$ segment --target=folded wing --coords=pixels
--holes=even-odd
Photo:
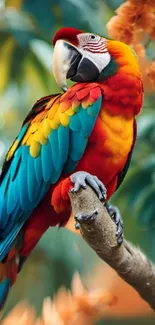
[[[44,197],[51,185],[57,182],[62,173],[69,173],[73,172],[78,162],[82,156],[86,147],[89,135],[90,135],[101,107],[102,98],[100,88],[94,84],[91,88],[86,85],[80,87],[75,85],[64,94],[60,94],[43,98],[36,103],[27,117],[17,137],[7,155],[4,163],[0,179],[0,261],[4,258],[12,246],[17,234],[34,209]]]

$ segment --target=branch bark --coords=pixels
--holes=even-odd
[[[92,215],[95,210],[99,211],[94,220],[88,223],[80,222],[80,231],[85,241],[89,244],[99,257],[111,266],[118,274],[121,277],[136,290],[143,299],[149,303],[153,310],[155,310],[155,267],[139,249],[124,239],[122,246],[118,246],[115,233],[116,233],[116,226],[110,217],[102,202],[100,202],[93,190],[88,186],[86,190],[81,190],[76,193],[69,192],[74,217],[75,216],[80,215]]]

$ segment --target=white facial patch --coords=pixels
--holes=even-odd
[[[79,51],[84,57],[89,59],[90,60],[95,64],[99,71],[100,72],[108,65],[111,59],[111,57],[109,53],[108,52],[104,53],[100,54],[102,53],[92,53],[82,49],[79,50]]]
[[[95,64],[99,71],[100,72],[108,65],[111,59],[111,57],[107,49],[106,44],[107,40],[97,35],[88,33],[83,33],[85,34],[79,34],[78,37],[79,44],[78,49],[82,56],[90,60]]]

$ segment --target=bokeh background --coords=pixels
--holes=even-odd
[[[20,127],[24,118],[36,100],[43,96],[60,91],[52,76],[52,48],[51,41],[56,31],[62,26],[70,26],[89,31],[98,33],[105,36],[122,40],[133,46],[139,58],[144,80],[145,100],[142,114],[138,117],[138,139],[129,172],[122,187],[114,196],[112,200],[121,210],[124,220],[124,229],[125,237],[141,248],[154,262],[155,260],[155,135],[155,26],[155,1],[147,0],[136,1],[106,0],[95,1],[88,0],[0,0],[0,164],[2,165],[5,155]],[[95,283],[98,288],[104,288],[104,278],[107,282],[107,274],[105,277],[105,266],[79,236],[66,229],[59,230],[55,228],[48,231],[42,239],[26,263],[10,295],[5,309],[6,313],[21,300],[26,299],[35,307],[40,314],[43,299],[47,296],[53,297],[54,293],[62,286],[70,288],[73,275],[77,270],[86,283],[89,275],[89,282]],[[141,300],[134,300],[135,294],[122,284],[116,292],[123,304],[115,308],[111,307],[110,312],[104,314],[104,306],[101,321],[95,321],[95,324],[119,325],[124,324],[154,324],[155,320]],[[109,288],[119,286],[119,279],[115,277],[110,279],[111,274],[109,271]],[[95,269],[100,268],[100,273]]]

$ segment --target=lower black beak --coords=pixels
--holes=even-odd
[[[77,67],[74,71],[76,71],[76,73],[70,78],[72,81],[79,82],[88,82],[97,80],[99,76],[99,72],[97,68],[94,64],[93,62],[86,58],[82,58],[79,63]],[[72,68],[73,70],[73,67]]]
[[[69,68],[67,74],[67,79],[71,79],[73,81],[77,82],[81,82],[94,81],[98,79],[99,75],[99,71],[98,69],[92,61],[85,57],[77,50],[73,47],[67,43],[66,45],[70,51],[71,51],[72,55]]]

